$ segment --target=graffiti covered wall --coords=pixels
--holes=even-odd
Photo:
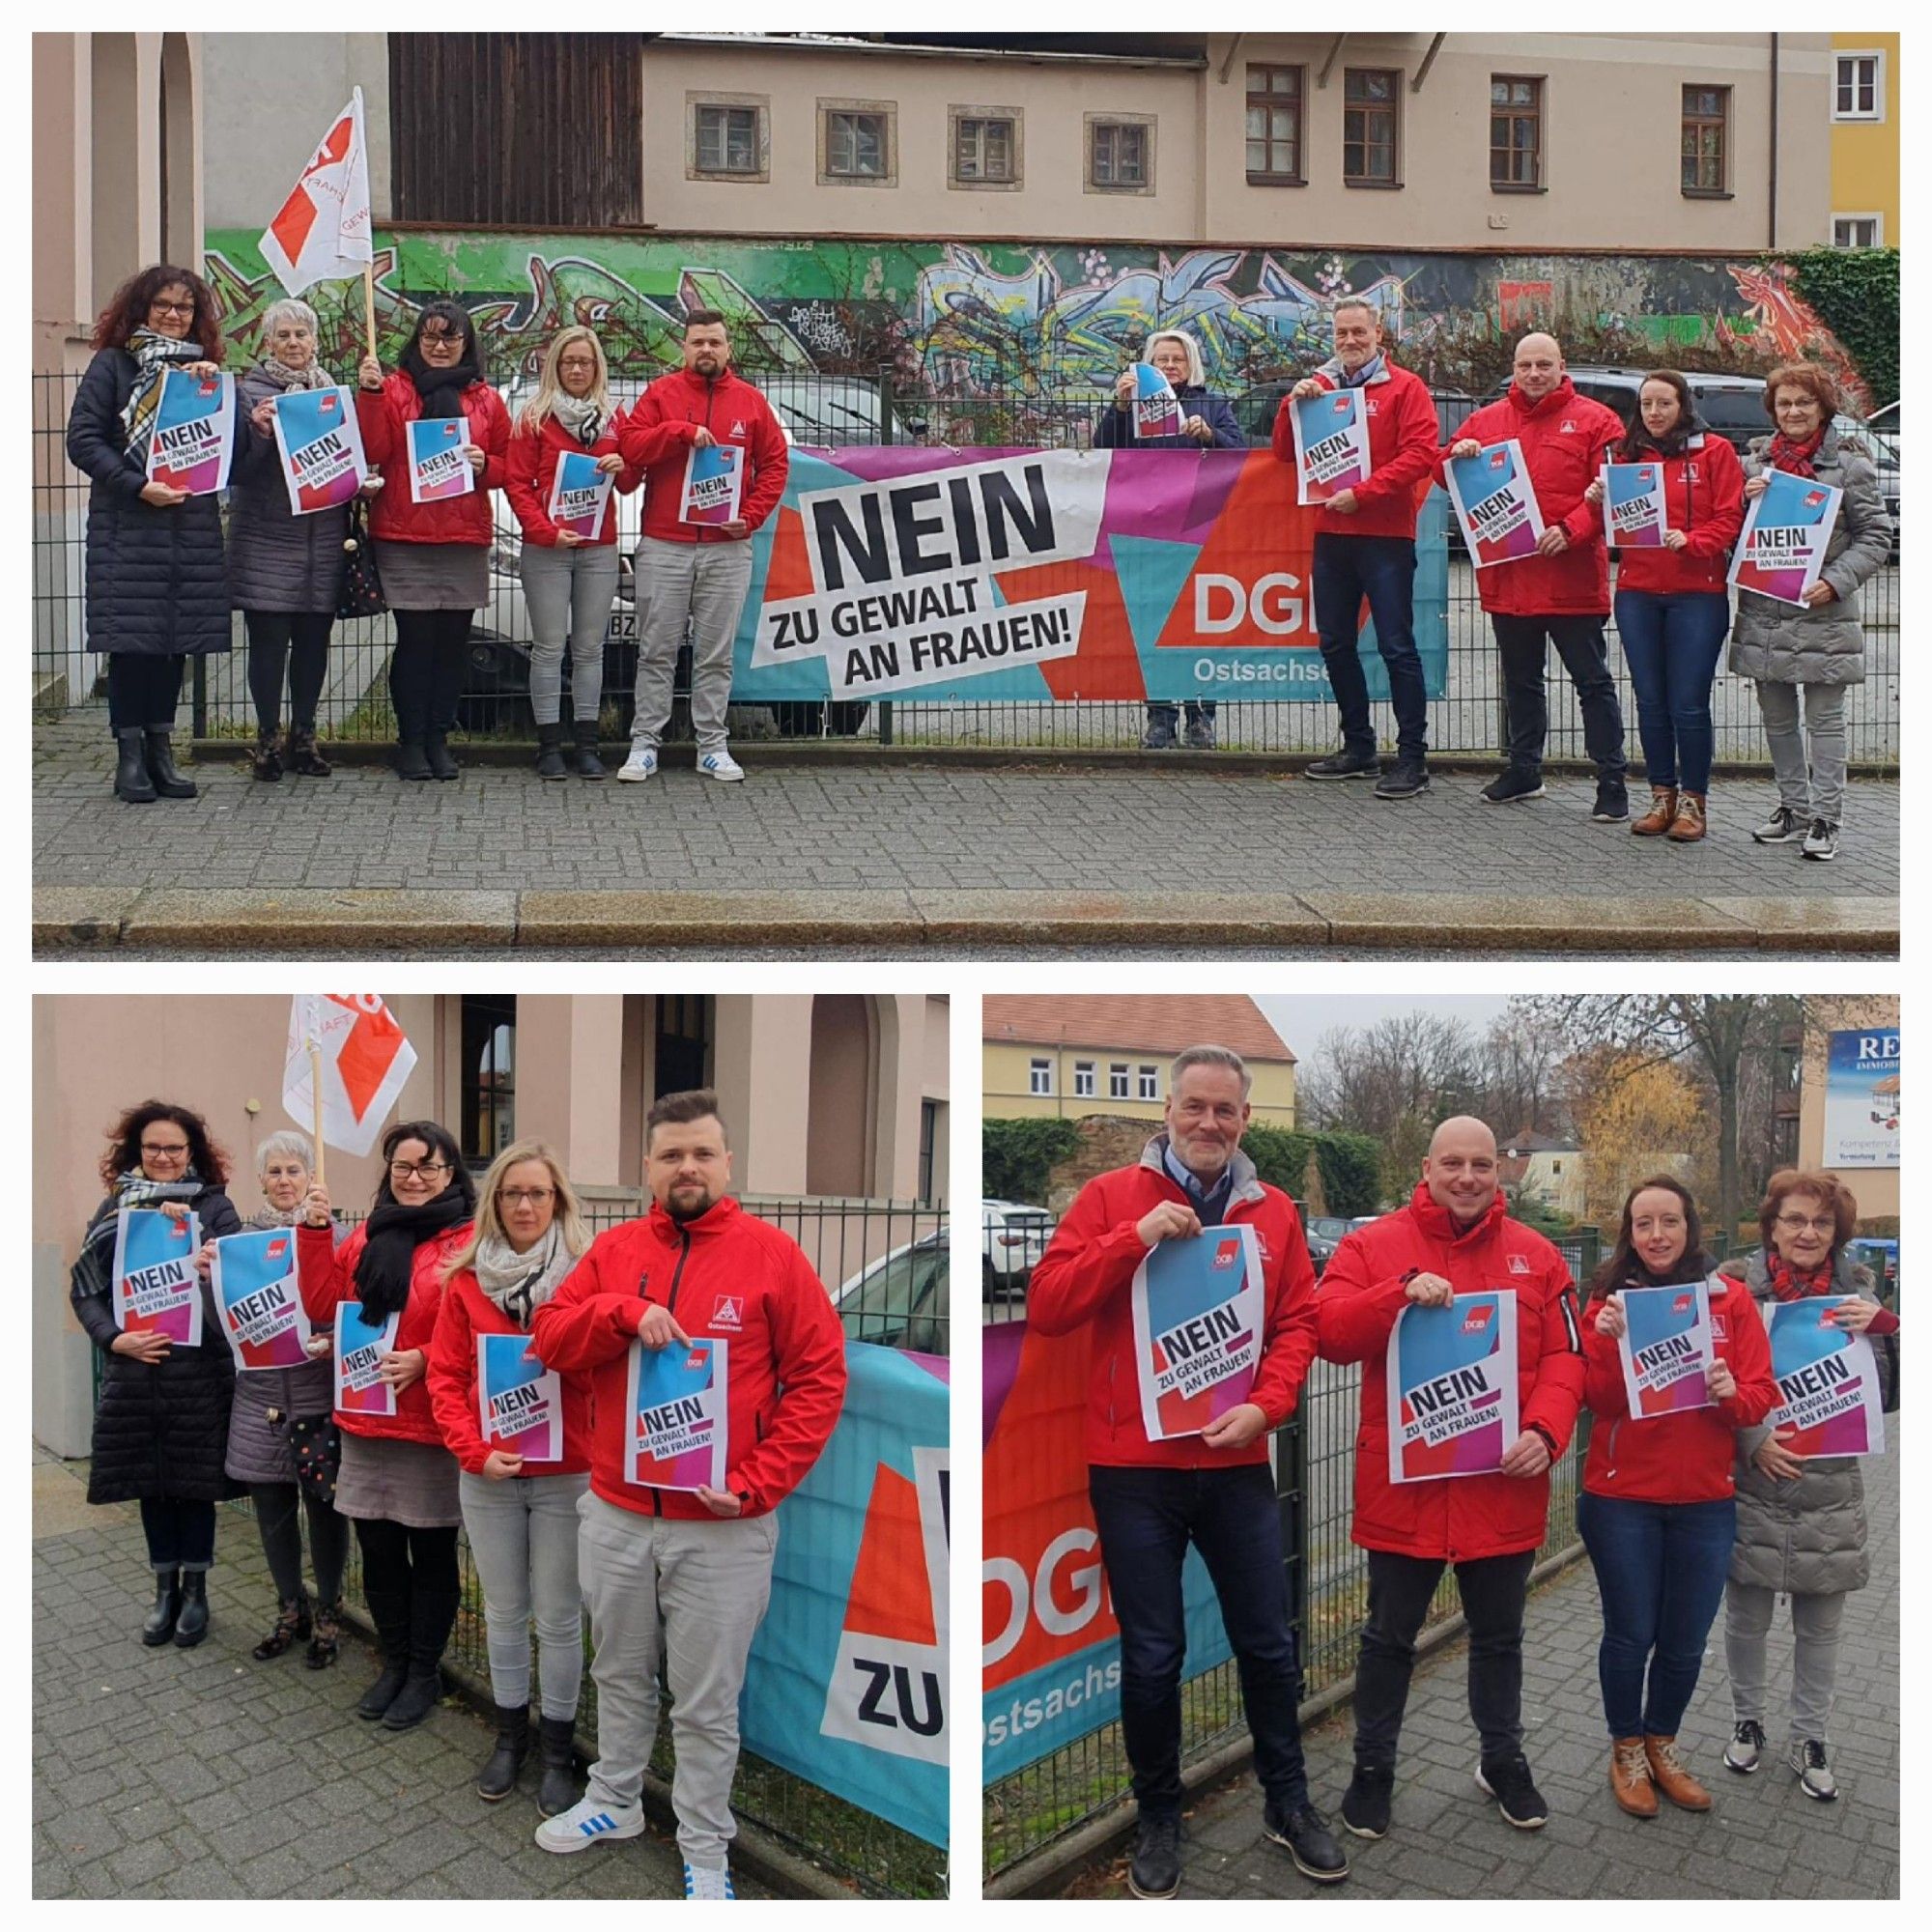
[[[679,318],[691,306],[713,306],[732,319],[740,362],[750,371],[875,378],[886,369],[899,391],[943,402],[1053,399],[1084,408],[1095,401],[1153,327],[1186,327],[1200,339],[1210,386],[1232,392],[1307,365],[1326,352],[1326,308],[1342,293],[1363,295],[1379,308],[1406,362],[1436,385],[1483,390],[1505,366],[1503,339],[1538,323],[1558,330],[1576,361],[1682,357],[1703,366],[1754,370],[1789,356],[1809,355],[1831,364],[1854,399],[1869,406],[1842,347],[1795,293],[1781,265],[1677,258],[1301,253],[1293,250],[1071,246],[412,232],[379,237],[376,310],[385,361],[403,345],[419,304],[434,295],[456,295],[478,321],[497,381],[534,374],[545,341],[566,322],[596,327],[617,376],[640,382],[675,360]],[[238,362],[253,357],[263,309],[282,293],[249,234],[222,230],[209,236],[208,264]],[[359,355],[360,287],[324,284],[309,293],[323,320],[325,359],[345,372]]]

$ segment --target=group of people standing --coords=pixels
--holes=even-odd
[[[673,1796],[689,1897],[727,1897],[739,1703],[750,1647],[769,1603],[779,1504],[811,1468],[838,1421],[845,1386],[844,1332],[827,1292],[797,1244],[730,1197],[731,1151],[714,1094],[699,1090],[659,1097],[645,1125],[650,1214],[591,1236],[563,1165],[540,1141],[512,1144],[474,1180],[448,1130],[429,1120],[395,1125],[383,1140],[384,1171],[367,1218],[343,1234],[303,1135],[270,1135],[257,1152],[265,1206],[244,1225],[227,1193],[229,1167],[203,1119],[185,1106],[148,1100],[117,1121],[99,1172],[107,1193],[84,1236],[70,1293],[78,1320],[103,1355],[88,1500],[138,1501],[156,1595],[141,1641],[190,1648],[206,1639],[218,1501],[249,1493],[280,1604],[255,1657],[266,1662],[304,1638],[312,1668],[336,1661],[349,1524],[360,1548],[364,1599],[384,1663],[354,1710],[390,1732],[420,1724],[443,1693],[440,1663],[460,1607],[458,1527],[466,1532],[482,1593],[497,1736],[476,1789],[489,1802],[509,1796],[530,1752],[531,1625],[536,1629],[540,1847],[562,1854],[642,1833],[641,1781],[656,1739],[661,1663],[672,1695]],[[728,1335],[724,1488],[674,1492],[627,1479],[627,1378],[630,1353]],[[306,1367],[240,1373],[222,1338],[209,1276],[213,1241],[250,1226],[294,1228],[298,1293],[315,1334]],[[121,1329],[114,1316],[112,1267],[118,1212],[133,1207],[199,1217],[203,1346]],[[560,1378],[560,1454],[540,1463],[486,1442],[477,1397],[479,1336],[527,1336],[529,1355]],[[336,1310],[347,1301],[397,1330],[378,1364],[394,1414],[335,1406],[332,1353]],[[587,1604],[600,1751],[580,1799],[571,1748],[584,1660],[582,1610]],[[298,1506],[306,1513],[316,1593],[304,1590]]]
[[[1754,1774],[1769,1748],[1766,1638],[1777,1596],[1789,1597],[1796,1647],[1783,1752],[1806,1797],[1836,1799],[1829,1744],[1842,1605],[1867,1580],[1866,1527],[1856,1458],[1796,1459],[1769,1419],[1777,1404],[1763,1311],[1776,1302],[1831,1295],[1838,1327],[1892,1340],[1879,1357],[1895,1388],[1897,1321],[1848,1252],[1857,1205],[1833,1176],[1791,1170],[1772,1177],[1759,1214],[1763,1244],[1733,1276],[1713,1269],[1690,1193],[1667,1175],[1633,1188],[1584,1311],[1558,1249],[1507,1212],[1492,1132],[1467,1116],[1438,1125],[1409,1202],[1347,1236],[1317,1281],[1294,1205],[1241,1151],[1251,1076],[1233,1050],[1204,1043],[1173,1062],[1164,1123],[1134,1165],[1100,1175],[1080,1190],[1030,1277],[1028,1321],[1044,1334],[1091,1333],[1086,1435],[1091,1503],[1120,1634],[1122,1727],[1139,1814],[1129,1885],[1142,1897],[1170,1897],[1180,1884],[1182,1563],[1191,1543],[1205,1559],[1237,1665],[1264,1805],[1264,1830],[1317,1883],[1346,1880],[1349,1861],[1310,1793],[1296,1716],[1301,1688],[1266,1435],[1293,1415],[1315,1360],[1361,1367],[1350,1537],[1367,1553],[1368,1596],[1355,1676],[1353,1770],[1338,1814],[1350,1834],[1378,1840],[1392,1831],[1398,1747],[1419,1634],[1445,1568],[1453,1567],[1469,1634],[1468,1704],[1479,1740],[1475,1781],[1512,1827],[1535,1831],[1549,1817],[1522,1744],[1523,1623],[1529,1577],[1548,1529],[1550,1468],[1568,1447],[1585,1404],[1594,1413],[1577,1517],[1602,1597],[1601,1678],[1614,1802],[1633,1816],[1655,1817],[1661,1798],[1693,1812],[1713,1804],[1678,1745],[1710,1629],[1723,1602],[1733,1714],[1726,1768]],[[1231,1223],[1256,1228],[1264,1281],[1259,1357],[1251,1393],[1195,1435],[1151,1439],[1139,1406],[1131,1283],[1151,1249]],[[1432,1480],[1391,1479],[1386,1360],[1401,1313],[1501,1286],[1515,1293],[1520,1433],[1495,1472]],[[1626,1290],[1707,1282],[1716,1342],[1705,1406],[1641,1419],[1629,1415],[1618,1353]]]

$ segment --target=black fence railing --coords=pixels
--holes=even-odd
[[[887,441],[947,447],[1087,447],[1102,397],[1086,389],[1047,387],[1022,371],[970,397],[943,393],[945,369],[926,371],[923,388],[896,386],[891,371],[868,377],[753,370],[802,447],[838,447]],[[928,702],[900,698],[878,704],[803,701],[738,707],[734,736],[839,736],[912,745],[1066,751],[1137,747],[1146,722],[1142,703],[996,700]],[[103,701],[103,662],[84,635],[82,543],[88,485],[66,462],[63,434],[76,378],[38,372],[33,378],[33,705],[41,716]],[[469,737],[527,741],[534,732],[527,693],[528,617],[518,569],[520,543],[515,519],[498,494],[486,605],[476,617],[458,727]],[[1467,559],[1452,540],[1448,573],[1446,690],[1430,704],[1430,744],[1438,753],[1497,757],[1504,740],[1499,664]],[[1865,682],[1850,689],[1847,715],[1849,756],[1860,771],[1895,772],[1899,757],[1899,575],[1896,556],[1862,587],[1858,606],[1867,641]],[[384,743],[392,736],[385,672],[394,632],[387,616],[338,623],[318,715],[322,735],[337,743]],[[1327,703],[1254,701],[1219,698],[1217,740],[1224,749],[1302,754],[1333,747],[1333,710]],[[245,632],[237,613],[231,653],[194,660],[188,701],[196,739],[241,739],[253,733]],[[638,530],[639,498],[619,498],[621,577],[606,649],[604,732],[619,738],[629,730],[639,611],[630,557]],[[1752,686],[1720,670],[1713,696],[1719,761],[1759,765],[1768,760]],[[1583,757],[1581,720],[1560,668],[1551,674],[1550,756]],[[1271,380],[1236,396],[1233,407],[1253,443],[1264,443],[1281,384]],[[1866,432],[1883,465],[1888,500],[1897,508],[1898,439]],[[1634,702],[1621,650],[1611,650],[1612,667],[1634,751]],[[1474,403],[1447,391],[1436,396],[1442,434],[1450,435]],[[671,720],[671,736],[688,735],[688,714],[680,696]]]

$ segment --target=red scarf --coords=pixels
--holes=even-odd
[[[1812,461],[1822,442],[1826,426],[1822,424],[1816,434],[1804,443],[1793,443],[1780,431],[1774,438],[1767,456],[1770,467],[1801,477],[1815,478],[1815,471]]]
[[[1767,1248],[1765,1253],[1773,1293],[1781,1303],[1833,1293],[1834,1274],[1833,1261],[1830,1256],[1819,1267],[1809,1272],[1802,1272],[1773,1249]]]

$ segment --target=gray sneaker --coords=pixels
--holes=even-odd
[[[1820,1740],[1802,1740],[1791,1743],[1787,1762],[1799,1777],[1802,1789],[1807,1797],[1824,1802],[1835,1801],[1839,1794],[1835,1778],[1829,1766],[1825,1744]]]
[[[1837,855],[1838,843],[1838,832],[1836,827],[1821,819],[1814,819],[1804,839],[1802,850],[1804,859],[1824,862],[1833,861]]]
[[[1750,835],[1754,841],[1761,843],[1775,843],[1787,842],[1801,836],[1804,828],[1798,813],[1790,808],[1780,805],[1774,810],[1766,821],[1752,830]]]
[[[1723,1762],[1730,1771],[1745,1775],[1754,1774],[1759,1767],[1761,1756],[1766,1747],[1765,1734],[1760,1723],[1750,1719],[1736,1723],[1733,1736],[1723,1754]]]

